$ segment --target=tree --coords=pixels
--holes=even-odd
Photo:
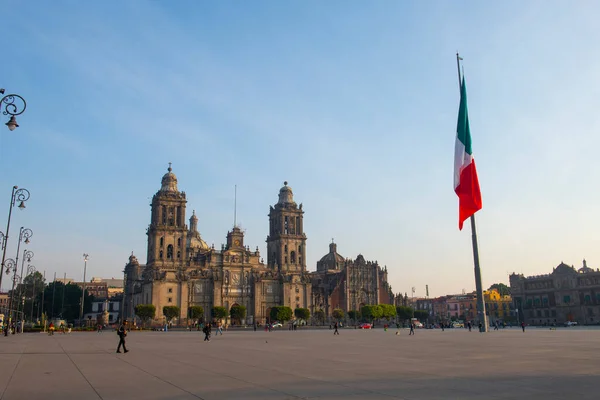
[[[138,304],[135,308],[135,314],[142,320],[143,324],[147,323],[149,320],[154,319],[156,312],[156,307],[152,304]]]
[[[235,305],[230,309],[230,314],[232,321],[236,321],[241,324],[241,320],[245,319],[246,315],[246,307],[242,305]]]
[[[270,315],[272,321],[278,321],[282,323],[291,320],[293,314],[291,308],[286,306],[275,306],[271,308]]]
[[[320,310],[315,311],[315,315],[314,316],[316,320],[322,324],[324,323],[325,317],[325,313],[323,310],[319,309]]]
[[[343,319],[345,316],[345,312],[341,309],[337,308],[332,311],[332,315],[334,319],[338,320],[338,321]]]
[[[414,311],[411,307],[405,306],[397,306],[396,309],[397,315],[400,320],[403,321],[410,319],[414,317]]]
[[[41,294],[44,290],[45,286],[45,281],[43,276],[40,272],[36,271],[35,272],[26,276],[23,280],[22,284],[17,285],[16,289],[16,293],[21,293],[21,295],[25,297],[24,314],[25,318],[28,319],[33,315],[34,320],[37,315],[38,306],[41,304]]]
[[[296,318],[302,320],[307,321],[310,317],[310,310],[307,308],[297,308],[294,310],[294,314]]]
[[[390,319],[394,318],[397,314],[396,309],[393,305],[387,304],[382,304],[378,306],[382,308],[382,318],[384,318],[389,321]]]
[[[492,285],[491,285],[489,289],[487,290],[491,290],[496,289],[499,293],[501,296],[510,295],[511,293],[510,287],[502,283],[496,283]]]
[[[365,321],[369,321],[374,319],[373,315],[372,314],[372,306],[370,305],[366,305],[361,308],[360,312]]]
[[[163,309],[163,314],[166,318],[169,323],[175,318],[179,317],[180,313],[180,308],[177,306],[164,306]]]
[[[49,319],[57,318],[61,318],[67,321],[74,321],[79,319],[81,300],[82,288],[75,284],[65,284],[59,281],[55,281],[48,284],[44,290],[44,295],[43,312],[47,313]],[[86,289],[84,300],[84,313],[90,313],[92,309],[92,302],[96,300]],[[63,305],[63,292],[64,294],[64,308]]]
[[[371,311],[372,318],[376,320],[379,319],[383,317],[383,310],[381,306],[379,305],[373,305]]]
[[[192,320],[199,320],[203,318],[204,314],[204,312],[203,307],[199,306],[191,306],[189,309],[189,315]]]
[[[221,306],[214,306],[212,309],[212,317],[218,320],[219,320],[223,319],[227,317],[228,313],[226,308]]]
[[[420,321],[424,321],[428,319],[429,317],[429,312],[426,310],[415,310],[414,313],[414,317],[418,319]]]
[[[360,319],[361,315],[360,312],[355,310],[352,310],[348,312],[348,317],[356,323],[357,320]]]

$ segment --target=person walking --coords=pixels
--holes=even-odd
[[[415,324],[411,322],[410,324],[410,328],[409,335],[413,335],[415,334],[414,327],[415,329]]]
[[[445,330],[444,322],[441,322],[440,325],[442,332]]]
[[[495,325],[494,330],[499,330],[499,323],[497,319],[495,322]]]
[[[204,341],[210,341],[210,334],[211,332],[210,327],[210,323],[207,323],[203,329],[203,332],[205,335]]]
[[[127,353],[129,350],[126,349],[125,342],[125,338],[127,334],[127,321],[124,321],[119,327],[117,331],[117,333],[119,337],[119,343],[117,348],[116,353],[121,353],[120,349],[123,347],[124,353]]]
[[[522,330],[524,333],[525,331],[525,324],[524,320],[521,324]]]
[[[334,335],[337,335],[335,334],[339,335],[338,326],[338,322],[335,322],[334,327]]]

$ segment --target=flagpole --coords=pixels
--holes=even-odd
[[[474,262],[474,267],[477,298],[477,310],[478,318],[482,325],[479,332],[488,332],[488,326],[482,285],[481,272],[479,260],[479,256],[477,236],[475,220],[475,215],[473,214],[470,218],[471,229],[472,233],[472,242]],[[457,59],[457,66],[459,86],[459,93],[461,92],[462,86],[462,79],[460,67],[460,62],[462,59],[457,51],[456,55]]]

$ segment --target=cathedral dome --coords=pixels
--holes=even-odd
[[[317,271],[330,270],[339,270],[344,262],[344,257],[337,253],[337,245],[332,242],[329,246],[330,250],[329,253],[322,257],[317,264]]]
[[[283,204],[294,203],[293,196],[293,192],[291,187],[287,186],[288,182],[286,181],[285,180],[284,185],[280,190],[279,193],[279,199],[278,204]]]
[[[169,163],[169,166],[168,171],[162,178],[162,180],[161,191],[176,192],[178,191],[177,186],[177,179],[176,175],[172,172],[171,163]]]
[[[207,243],[203,240],[198,232],[196,232],[193,234],[188,236],[188,247],[192,249],[203,251],[205,251],[209,250],[209,247]]]

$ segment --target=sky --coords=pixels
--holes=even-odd
[[[218,248],[233,225],[234,188],[237,184],[237,221],[246,233],[245,243],[265,254],[269,206],[275,204],[284,181],[290,182],[297,203],[303,203],[308,267],[312,272],[334,238],[341,256],[354,259],[360,254],[387,267],[393,291],[421,296],[434,296],[475,290],[470,228],[458,230],[458,201],[453,189],[453,159],[459,96],[455,52],[464,58],[473,146],[483,198],[483,209],[476,214],[483,285],[508,281],[508,273],[547,274],[562,261],[580,268],[584,257],[591,268],[600,267],[597,226],[600,219],[600,134],[600,52],[599,3],[591,1],[421,2],[302,1],[176,1],[35,2],[3,0],[3,52],[0,86],[27,99],[27,107],[15,132],[0,127],[0,230],[4,231],[13,184],[31,191],[26,210],[14,209],[6,258],[15,258],[19,226],[34,230],[28,249],[36,253],[31,263],[49,279],[54,275],[83,279],[83,253],[89,253],[86,277],[120,277],[131,252],[145,263],[151,200],[170,162],[187,199],[187,219],[195,209],[203,239]]]

